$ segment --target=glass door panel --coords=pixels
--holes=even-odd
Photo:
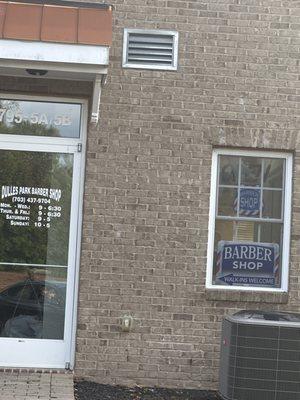
[[[39,339],[64,339],[64,325],[65,313],[67,268],[41,268],[25,266],[0,265],[0,337],[34,338]]]

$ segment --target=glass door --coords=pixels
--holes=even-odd
[[[0,365],[4,366],[64,368],[70,357],[70,344],[74,297],[74,290],[79,194],[80,156],[75,145],[47,145],[39,143],[32,144],[0,142],[0,348],[1,358]]]

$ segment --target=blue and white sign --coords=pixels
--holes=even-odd
[[[222,284],[237,285],[274,286],[278,277],[279,257],[279,248],[278,244],[272,243],[242,242],[220,241],[218,245],[217,263],[218,271],[217,275]]]
[[[260,189],[241,188],[239,194],[239,212],[240,216],[259,216],[260,212],[261,198],[261,193]],[[235,210],[236,208],[237,200],[236,198],[235,205]]]
[[[275,284],[275,278],[269,277],[260,277],[240,276],[236,276],[233,274],[229,274],[219,278],[220,280],[226,284],[231,285],[245,285],[254,286],[252,285],[259,286],[274,286]]]

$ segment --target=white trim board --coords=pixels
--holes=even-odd
[[[70,44],[40,42],[13,40],[0,40],[0,59],[8,60],[31,61],[76,64],[87,65],[85,64],[96,65],[108,65],[109,57],[109,48],[105,46]]]
[[[69,44],[38,42],[14,40],[0,40],[0,74],[7,76],[29,77],[39,79],[47,78],[49,79],[80,80],[93,82],[93,97],[91,109],[91,122],[95,124],[99,121],[101,89],[105,81],[104,77],[107,73],[107,68],[109,60],[109,47],[105,46],[100,46],[73,44]],[[39,70],[45,71],[45,74],[39,75],[40,74],[33,75],[29,74],[28,69]]]

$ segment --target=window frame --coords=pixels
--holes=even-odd
[[[207,258],[206,285],[206,289],[211,289],[235,291],[279,292],[288,292],[289,267],[290,247],[291,219],[292,189],[293,154],[285,152],[280,152],[256,150],[218,149],[214,149],[212,155],[211,181],[210,196],[210,203],[208,233]],[[274,288],[250,286],[231,286],[217,285],[213,284],[213,263],[216,217],[218,202],[218,181],[219,159],[220,155],[248,157],[273,158],[285,159],[285,170],[283,174],[284,180],[283,201],[282,205],[283,215],[283,224],[282,251],[283,255],[281,269],[281,288]]]

